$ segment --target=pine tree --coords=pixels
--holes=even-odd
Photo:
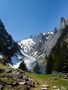
[[[25,61],[21,62],[20,67],[19,65],[19,69],[21,69],[25,71],[27,71],[26,64],[23,62]]]
[[[47,74],[51,74],[52,72],[52,65],[53,61],[51,53],[49,57],[47,60],[46,71]]]

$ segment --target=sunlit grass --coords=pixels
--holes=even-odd
[[[62,86],[66,87],[67,89],[68,90],[68,79],[64,79],[62,76],[62,74],[60,78],[56,76],[58,76],[59,75],[55,76],[54,74],[46,75],[48,74],[38,74],[32,73],[28,73],[28,75],[35,79],[37,82],[41,83],[41,85],[46,84],[47,84],[51,87],[50,88],[49,90],[53,90],[53,86],[57,86],[60,90]],[[55,78],[56,78],[56,79],[55,80]]]

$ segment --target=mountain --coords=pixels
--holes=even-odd
[[[2,63],[7,63],[11,65],[12,66],[14,66],[14,68],[18,67],[21,61],[19,60],[23,58],[23,57],[20,52],[19,47],[19,45],[15,42],[10,34],[8,34],[8,32],[6,30],[4,25],[0,19],[0,57],[1,55],[0,60],[3,56],[3,59],[6,59],[2,61],[4,62]]]
[[[68,74],[65,73],[68,73],[68,19],[62,18],[61,19],[61,20],[59,28],[55,28],[53,32],[40,33],[38,36],[32,36],[27,39],[23,40],[19,42],[15,42],[12,37],[6,30],[4,25],[0,19],[0,90],[19,90],[17,89],[24,90],[30,90],[34,89],[39,90],[41,85],[45,86],[44,83],[44,81],[47,85],[47,82],[51,82],[51,87],[49,84],[49,88],[52,88],[57,84],[58,87],[62,87],[61,89],[67,89],[67,82]],[[39,73],[46,73],[50,74],[54,72],[60,72],[62,73],[49,75],[48,76],[43,75],[43,80],[41,77]],[[37,73],[39,74],[37,74],[31,74],[25,71],[29,71],[27,70]],[[41,78],[42,82],[41,84],[40,82],[40,78]],[[14,68],[18,68],[19,69],[14,69]],[[57,79],[58,80],[60,81],[58,83]],[[64,88],[65,85],[66,88]],[[56,80],[57,82],[55,83]],[[61,80],[61,85],[60,82]],[[28,68],[28,70],[26,69]],[[53,83],[53,87],[52,85]],[[32,77],[34,78],[31,78]],[[59,85],[60,83],[60,86]]]
[[[48,32],[46,33],[41,33],[37,36],[33,36],[28,38],[24,40],[19,41],[18,43],[20,46],[23,52],[29,55],[36,57],[43,52],[43,48],[44,50],[45,45],[49,39],[50,38],[54,36],[54,33],[52,32]]]
[[[25,73],[26,69],[27,69],[25,64],[23,60],[24,56],[24,55],[21,54],[19,45],[15,42],[10,34],[8,34],[8,32],[6,30],[4,25],[0,19],[0,90],[19,90],[17,89],[22,90],[29,90],[33,88],[35,88],[35,81],[28,75],[26,75],[26,71]],[[18,69],[13,69],[15,68],[20,68]]]
[[[53,44],[54,45],[52,49],[48,58],[46,59],[48,59],[46,69],[47,67],[47,73],[52,73],[52,71],[56,71],[59,72],[68,73],[68,19],[66,19],[62,18],[61,21],[61,27],[58,32],[56,36],[55,35],[55,43],[56,41],[55,45]],[[59,36],[57,40],[56,37],[57,36]]]
[[[65,34],[67,34],[66,29],[68,25],[68,19],[66,18],[64,18],[62,17],[58,28],[57,26],[53,31],[54,32],[41,33],[37,36],[31,36],[30,38],[23,40],[17,43],[20,45],[22,51],[28,55],[33,57],[37,60],[34,61],[36,61],[35,65],[39,65],[40,71],[40,72],[44,72],[43,73],[49,68],[48,64],[50,65],[52,64],[49,64],[49,62],[52,63],[53,61],[50,62],[49,58],[51,57],[51,54],[53,50],[54,52],[53,53],[55,54],[55,50],[52,49],[56,47],[56,44],[58,47],[62,44],[60,43],[63,43],[63,40],[67,35]],[[64,35],[63,39],[61,38],[63,35],[62,35],[64,32]],[[61,63],[61,61],[57,59],[57,63],[58,62],[60,61]],[[66,42],[68,40],[68,36],[67,38]],[[59,38],[61,42],[59,43],[59,42]],[[57,43],[58,43],[60,44],[58,46]],[[57,47],[56,50],[58,50]],[[29,61],[31,62],[30,59]],[[59,49],[61,49],[60,47]],[[55,63],[55,60],[54,61]],[[57,66],[58,68],[58,65]]]
[[[32,38],[28,38],[28,39],[23,40],[18,43],[21,47],[22,50],[26,53],[30,53],[30,52],[33,47],[35,43]]]
[[[20,66],[25,64],[26,63],[25,67],[26,66],[27,69],[28,67],[28,70],[32,70],[33,67],[36,60],[34,57],[30,56],[22,51],[20,47],[17,42],[14,41],[12,37],[6,30],[4,25],[0,19],[0,56],[1,62],[5,64],[9,64],[12,68],[20,68],[24,69],[22,67],[24,66],[20,67]],[[33,41],[30,45],[30,47],[32,43],[33,45]],[[23,42],[26,43],[26,41]]]
[[[39,73],[43,73],[47,72],[48,73],[52,73],[52,71],[62,71],[67,72],[68,68],[67,65],[68,67],[68,56],[67,58],[68,54],[68,19],[62,17],[60,22],[59,27],[55,28],[52,32],[48,32],[40,33],[39,35],[35,36],[31,36],[28,38],[24,40],[17,42],[14,41],[12,37],[6,30],[4,25],[0,19],[0,59],[3,61],[1,62],[9,64],[12,68],[19,68],[23,69],[23,66],[25,66],[24,70],[25,69],[26,71],[26,69],[33,72]],[[1,59],[2,57],[4,59]]]
[[[35,72],[35,70],[33,70],[35,66],[39,64],[39,69],[40,71],[39,71],[40,73],[45,73],[45,64],[44,65],[41,63],[41,61],[43,62],[43,59],[41,59],[42,57],[40,59],[38,58],[40,54],[41,55],[42,53],[44,53],[45,44],[47,43],[48,40],[49,40],[49,38],[53,37],[55,33],[54,32],[40,33],[38,36],[32,36],[24,40],[18,42],[19,45],[20,45],[20,48],[21,48],[22,54],[27,54],[28,58],[25,57],[25,60],[24,61],[26,63],[26,66],[27,66],[28,70],[34,71]],[[26,55],[25,55],[26,56]],[[45,59],[45,58],[44,58]],[[41,60],[40,60],[41,59]],[[42,70],[43,69],[43,70]]]

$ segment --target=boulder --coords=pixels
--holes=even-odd
[[[1,83],[0,85],[0,90],[4,89],[3,88],[3,85]]]

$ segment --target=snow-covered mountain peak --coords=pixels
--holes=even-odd
[[[30,50],[35,43],[33,40],[33,39],[30,38],[20,41],[18,44],[21,46],[21,48],[23,48],[23,51],[27,53],[28,51],[30,51]],[[24,47],[24,48],[23,47]]]
[[[48,34],[55,34],[52,32],[48,32]]]
[[[28,44],[30,46],[34,44],[35,44],[33,40],[34,39],[29,38],[28,39],[22,40],[20,43],[24,45],[25,43],[28,47]]]
[[[46,35],[45,31],[44,33],[41,34]]]
[[[47,35],[52,34],[53,36],[54,32],[46,32],[42,33],[44,35],[49,34]]]

